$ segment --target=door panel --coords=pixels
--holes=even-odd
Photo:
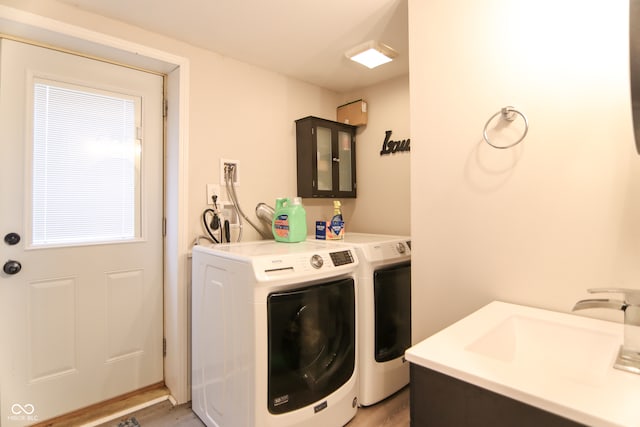
[[[0,174],[0,234],[19,233],[22,239],[16,245],[0,242],[0,262],[18,260],[23,268],[15,274],[0,273],[0,331],[3,344],[0,353],[0,424],[10,426],[26,425],[53,417],[162,381],[163,377],[162,337],[163,333],[162,304],[163,129],[162,120],[163,77],[39,47],[2,39],[0,43],[0,147],[5,155]],[[84,87],[132,99],[139,105],[139,123],[134,123],[139,164],[133,169],[140,170],[136,190],[137,206],[133,208],[138,230],[133,239],[111,240],[107,243],[91,242],[37,245],[32,243],[34,187],[42,184],[33,176],[34,84],[49,80],[71,87]],[[108,179],[96,186],[100,203],[88,208],[82,205],[71,210],[79,221],[101,220],[100,215],[114,216],[107,192],[116,187]],[[94,182],[96,165],[68,180],[68,195],[75,196],[81,186]],[[69,161],[68,170],[76,172],[90,160]],[[73,119],[70,126],[92,127],[92,119]],[[122,157],[107,153],[105,159],[122,163]],[[100,156],[111,150],[93,141],[91,147],[101,147]],[[52,204],[47,209],[62,209],[67,204]],[[76,154],[74,146],[68,146],[68,155]],[[78,133],[71,127],[70,138]],[[65,228],[74,229],[75,221]]]

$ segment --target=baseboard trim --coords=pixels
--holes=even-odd
[[[30,427],[59,427],[73,425],[90,427],[102,424],[147,407],[161,402],[170,399],[170,392],[163,381],[126,394],[101,402],[80,409],[51,419],[34,424]]]

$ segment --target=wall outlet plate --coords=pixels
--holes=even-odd
[[[221,213],[224,220],[228,220],[231,228],[239,228],[239,223],[238,216],[233,204],[229,203],[221,207],[222,211]]]
[[[213,195],[218,196],[217,199],[217,203],[223,202],[222,201],[221,186],[218,184],[207,184],[206,187],[207,205],[213,205]]]

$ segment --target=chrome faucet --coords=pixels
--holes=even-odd
[[[618,293],[623,295],[623,300],[613,299],[586,299],[577,302],[571,311],[594,308],[606,308],[624,311],[624,341],[621,347],[616,361],[613,367],[638,374],[640,374],[640,289],[614,288],[593,288],[586,290],[590,293]]]

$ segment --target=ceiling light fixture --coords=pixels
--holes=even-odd
[[[345,53],[346,57],[371,69],[388,62],[392,61],[397,56],[397,52],[389,46],[374,40],[372,40],[355,47]]]

